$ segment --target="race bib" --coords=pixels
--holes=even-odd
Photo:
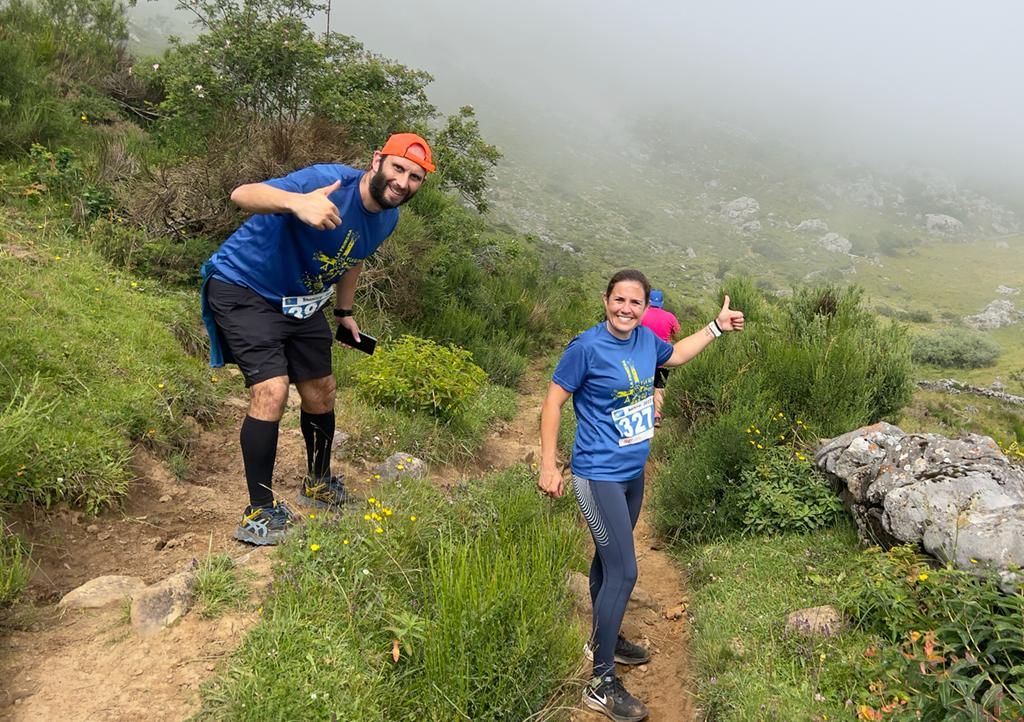
[[[653,418],[654,414],[654,402],[653,397],[649,397],[632,405],[612,411],[611,417],[620,435],[618,446],[623,447],[651,439],[654,434]]]
[[[287,297],[282,298],[282,313],[288,316],[301,319],[309,318],[329,302],[333,294],[333,287],[321,293],[311,295]]]

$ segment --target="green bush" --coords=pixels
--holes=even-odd
[[[972,369],[993,365],[998,357],[1000,352],[998,345],[982,333],[966,329],[945,329],[934,334],[914,336],[912,356],[915,363],[930,364],[944,368]]]
[[[826,480],[803,453],[788,446],[776,446],[761,453],[755,466],[741,471],[741,485],[736,497],[744,511],[743,523],[746,531],[761,534],[771,534],[789,532],[806,532],[835,524],[842,514],[842,504]]]
[[[680,418],[689,436],[669,451],[666,466],[653,493],[653,506],[659,531],[675,539],[698,540],[743,529],[743,510],[725,501],[753,478],[742,474],[756,464],[757,454],[744,430],[781,414],[790,426],[782,434],[786,443],[809,427],[822,436],[832,436],[895,414],[910,397],[911,364],[906,329],[894,323],[882,321],[861,306],[861,292],[855,288],[842,289],[830,286],[797,289],[790,299],[768,300],[748,281],[732,278],[722,290],[732,298],[734,308],[750,312],[745,332],[725,335],[669,378],[666,399],[667,415]],[[764,448],[779,444],[774,431]]]
[[[363,396],[374,403],[403,410],[425,412],[446,420],[453,419],[463,414],[479,391],[486,378],[485,372],[473,363],[471,354],[463,349],[440,345],[431,340],[405,335],[393,343],[362,361],[355,373],[358,389]]]

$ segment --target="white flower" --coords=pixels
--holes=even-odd
[[[160,65],[159,63],[155,63],[151,66],[154,71],[158,71],[160,67]]]

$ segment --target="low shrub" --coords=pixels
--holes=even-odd
[[[898,547],[886,552],[876,548],[866,551],[851,571],[850,582],[839,597],[847,614],[862,628],[880,636],[899,653],[885,655],[884,676],[891,681],[882,698],[866,706],[865,714],[879,714],[877,708],[888,702],[894,719],[941,719],[945,720],[1018,719],[1024,712],[1024,637],[1021,633],[1021,620],[1024,615],[1024,593],[1005,594],[984,570],[972,573],[950,568],[932,568],[931,561],[911,547]],[[882,719],[882,716],[867,716],[862,719]]]
[[[915,336],[913,340],[912,358],[916,363],[929,364],[945,368],[973,369],[993,365],[999,356],[1000,350],[997,344],[982,333],[967,329],[946,329],[933,334]]]
[[[842,504],[827,481],[803,453],[788,446],[776,446],[761,453],[754,467],[744,469],[739,476],[742,483],[735,497],[744,510],[743,521],[745,531],[760,534],[771,534],[789,532],[805,532],[829,526],[839,519],[843,511]]]
[[[473,362],[470,352],[451,346],[443,346],[431,340],[405,335],[378,352],[362,361],[355,373],[358,390],[365,398],[380,405],[415,412],[424,412],[449,421],[460,416],[479,392],[486,378],[485,372]]]

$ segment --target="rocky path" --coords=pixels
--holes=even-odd
[[[193,455],[198,462],[188,482],[175,479],[158,460],[141,450],[136,459],[136,481],[123,508],[92,520],[70,510],[16,519],[15,527],[33,541],[33,560],[39,565],[28,594],[33,603],[6,617],[0,628],[0,718],[22,721],[79,720],[185,720],[200,710],[200,688],[258,620],[257,605],[210,620],[191,612],[171,627],[142,637],[130,625],[124,606],[116,603],[99,609],[61,610],[56,604],[66,592],[95,577],[108,574],[135,576],[151,585],[211,554],[228,553],[245,569],[257,600],[270,578],[271,550],[246,548],[230,538],[245,498],[236,432],[246,404],[238,398],[228,405],[219,427],[203,432]],[[636,534],[641,576],[624,625],[626,634],[649,645],[655,655],[649,664],[624,672],[627,687],[650,705],[652,722],[691,722],[696,709],[689,691],[685,582],[666,554],[656,548],[643,515]],[[522,397],[517,418],[492,433],[471,469],[437,469],[431,476],[443,484],[517,463],[535,462],[540,405],[547,380],[534,370],[524,385],[534,391]],[[304,447],[299,430],[285,421],[274,485],[285,498],[294,498],[304,462]],[[606,718],[576,709],[569,716],[581,722]]]

